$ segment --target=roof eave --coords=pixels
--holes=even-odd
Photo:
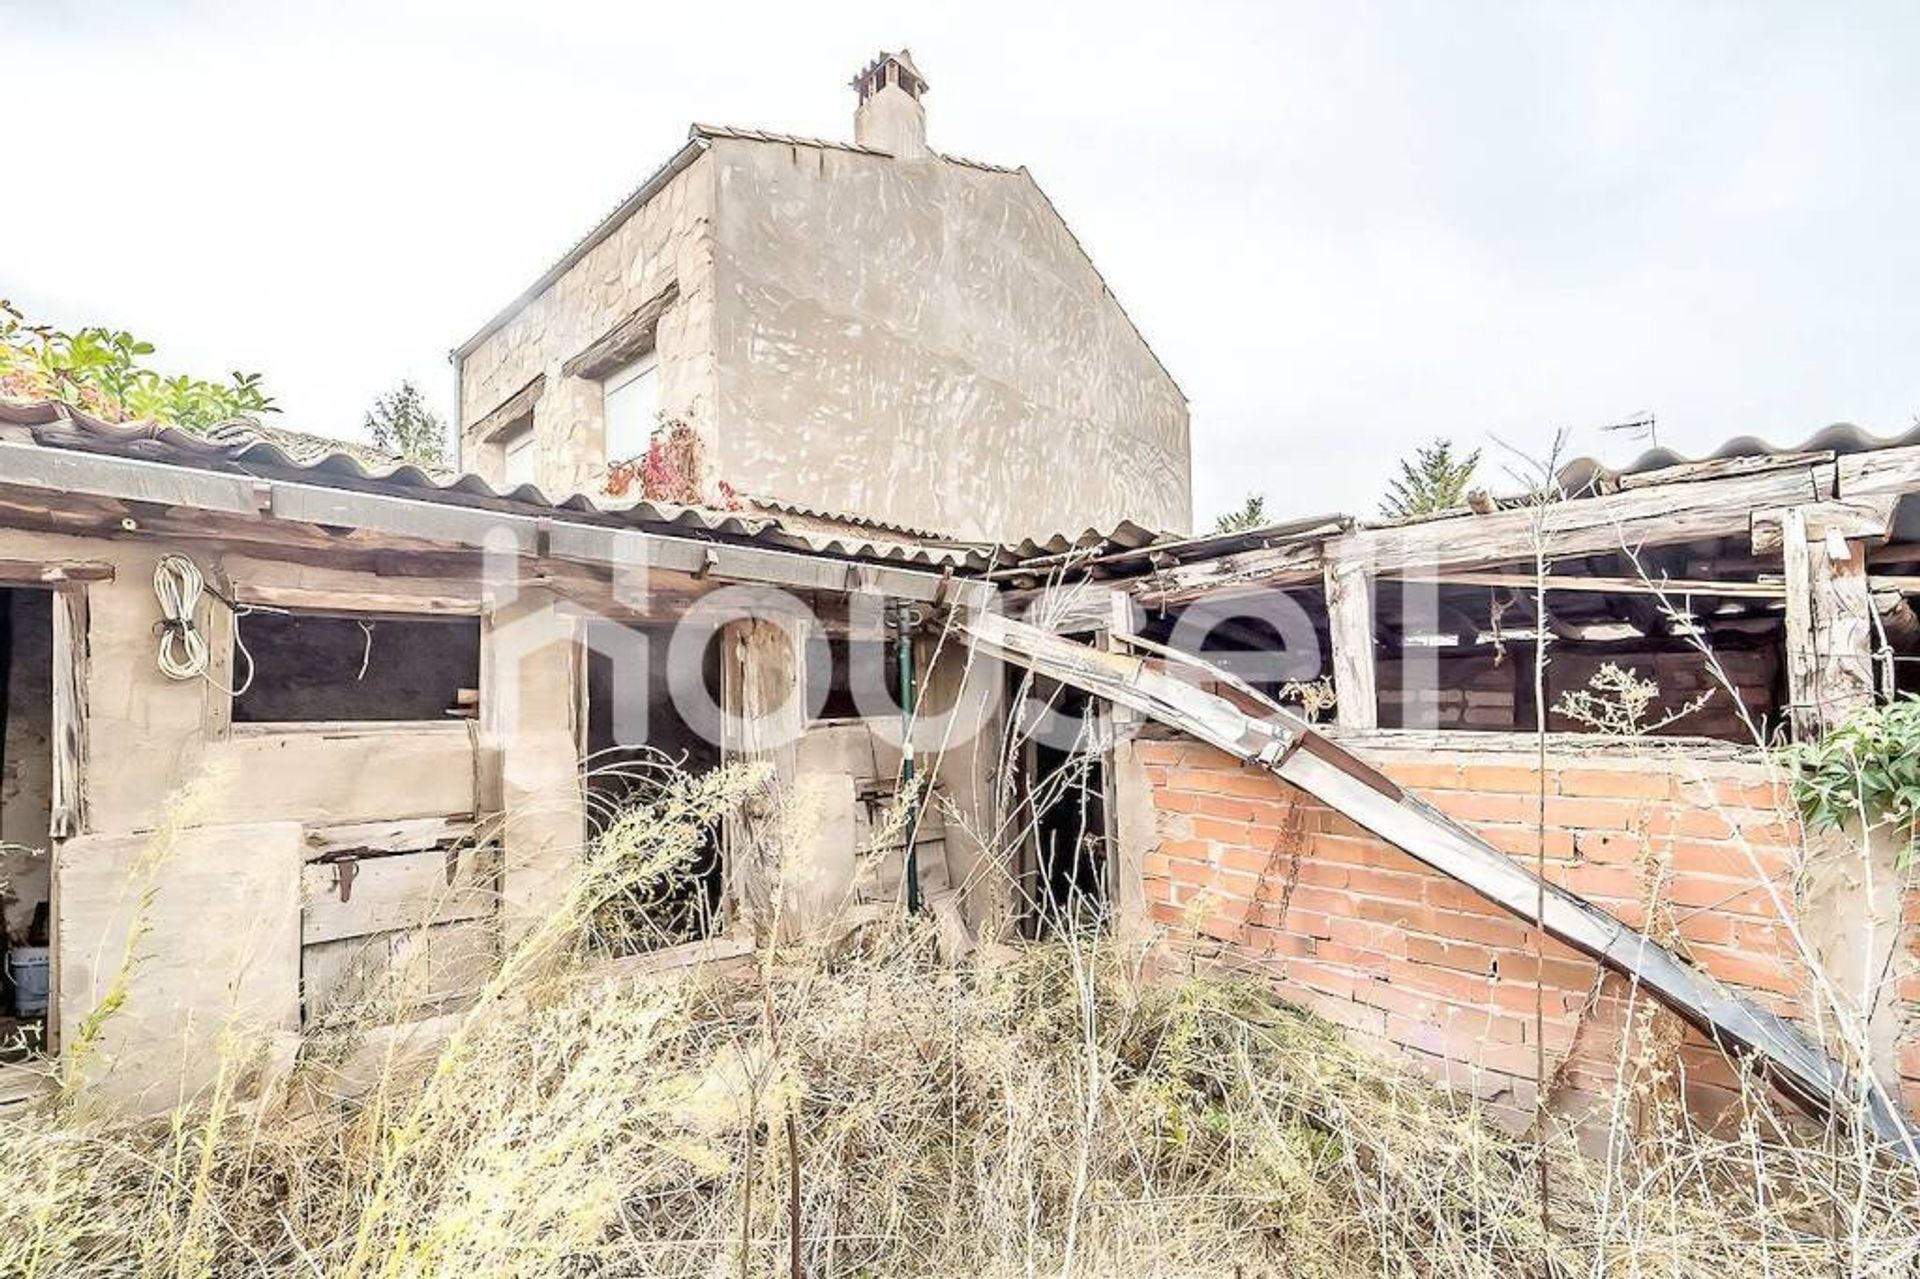
[[[708,148],[708,140],[696,131],[682,147],[516,298],[467,339],[451,351],[449,358],[456,365],[527,305],[541,295],[683,171]]]

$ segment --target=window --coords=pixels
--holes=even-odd
[[[532,423],[529,419],[525,424],[504,435],[499,442],[503,452],[502,486],[509,490],[524,485],[537,484],[538,456]]]
[[[610,463],[634,460],[646,452],[658,420],[658,384],[656,355],[651,351],[607,377],[603,383],[605,444],[605,458]]]
[[[241,617],[236,629],[247,656],[236,655],[236,668],[245,685],[233,701],[232,718],[237,723],[393,721],[446,721],[474,714],[480,670],[480,623],[478,617],[404,617],[260,610]]]

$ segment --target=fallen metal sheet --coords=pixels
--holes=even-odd
[[[1130,709],[1264,768],[1311,795],[1417,860],[1466,886],[1549,935],[1637,982],[1673,1011],[1724,1048],[1750,1060],[1766,1079],[1815,1117],[1864,1111],[1875,1133],[1906,1160],[1920,1165],[1920,1139],[1878,1084],[1855,1078],[1786,1020],[1728,990],[1651,938],[1569,891],[1548,883],[1320,734],[1305,720],[1252,691],[1228,674],[1190,656],[1154,650],[1239,693],[1241,704],[1159,670],[1148,658],[1098,650],[1001,616],[982,613],[963,623],[975,648]]]

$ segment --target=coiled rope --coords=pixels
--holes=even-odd
[[[177,554],[167,554],[156,563],[153,588],[162,614],[157,652],[157,667],[167,678],[179,681],[203,679],[235,698],[244,693],[254,680],[255,664],[241,637],[239,621],[249,610],[208,588],[201,570],[190,558]],[[212,654],[204,632],[195,621],[202,595],[212,593],[233,615],[233,642],[237,656],[246,660],[246,677],[237,688],[223,688],[208,672]]]

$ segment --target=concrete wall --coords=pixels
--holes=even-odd
[[[906,160],[834,149],[717,139],[712,152],[720,194],[715,225],[719,433],[713,473],[739,489],[965,536],[1011,538],[1114,524],[1122,518],[1183,533],[1191,524],[1187,409],[1183,398],[1104,286],[1074,237],[1030,177],[940,159]]]
[[[1528,927],[1271,776],[1200,744],[1141,740],[1124,747],[1123,793],[1146,791],[1122,836],[1139,861],[1143,922],[1181,962],[1217,963],[1262,977],[1285,995],[1418,1064],[1437,1081],[1473,1095],[1518,1126],[1529,1122],[1535,1101],[1535,978],[1546,985],[1545,1046],[1554,1108],[1577,1119],[1595,1112],[1613,1093],[1624,1034],[1638,1034],[1629,1057],[1663,1044],[1691,1102],[1707,1114],[1725,1107],[1737,1083],[1731,1069],[1709,1042],[1633,1005],[1625,979],[1602,975],[1594,962],[1550,941],[1538,956]],[[1791,926],[1835,907],[1798,896],[1804,857],[1798,824],[1764,765],[1727,761],[1606,757],[1550,757],[1546,822],[1548,876],[1632,924],[1673,940],[1713,976],[1788,1017],[1816,1018],[1808,965]],[[1538,773],[1527,749],[1443,753],[1371,743],[1362,753],[1389,775],[1510,854],[1532,863]],[[1881,1076],[1920,1103],[1920,940],[1920,895],[1908,890],[1905,918],[1880,921],[1902,932],[1889,998],[1901,1001],[1900,1033]]]
[[[546,387],[533,412],[540,456],[539,485],[550,497],[602,494],[606,463],[600,383],[563,375],[561,366],[671,284],[678,288],[677,300],[662,314],[656,334],[661,412],[683,419],[704,433],[712,430],[714,405],[712,223],[713,176],[710,158],[701,157],[684,170],[546,290],[485,339],[460,362],[462,465],[499,484],[502,452],[475,439],[474,425],[538,375],[546,374]]]
[[[391,611],[409,590],[441,607],[464,595],[480,608],[479,583],[322,569],[231,552],[210,541],[184,546],[0,530],[0,558],[29,561],[104,560],[115,577],[87,584],[86,755],[78,786],[84,798],[84,825],[54,847],[55,1021],[62,1052],[125,967],[129,978],[125,1008],[107,1019],[87,1058],[89,1073],[107,1094],[142,1109],[167,1105],[213,1078],[223,1031],[268,1032],[283,1066],[301,1021],[302,877],[325,833],[375,822],[352,839],[377,855],[406,823],[473,823],[496,830],[505,855],[498,882],[509,918],[542,908],[580,840],[573,719],[578,701],[571,619],[556,617],[550,599],[532,594],[515,605],[514,657],[523,676],[512,714],[502,712],[497,675],[483,690],[483,724],[444,719],[423,723],[234,725],[230,721],[231,637],[223,610],[207,599],[200,614],[219,657],[207,680],[170,681],[155,666],[154,562],[169,549],[188,553],[223,591],[245,594],[254,587],[334,594],[343,602],[377,592]],[[355,909],[382,909],[373,875],[351,899]],[[497,646],[504,627],[490,619],[488,643]],[[431,883],[439,886],[444,857],[436,852]]]

